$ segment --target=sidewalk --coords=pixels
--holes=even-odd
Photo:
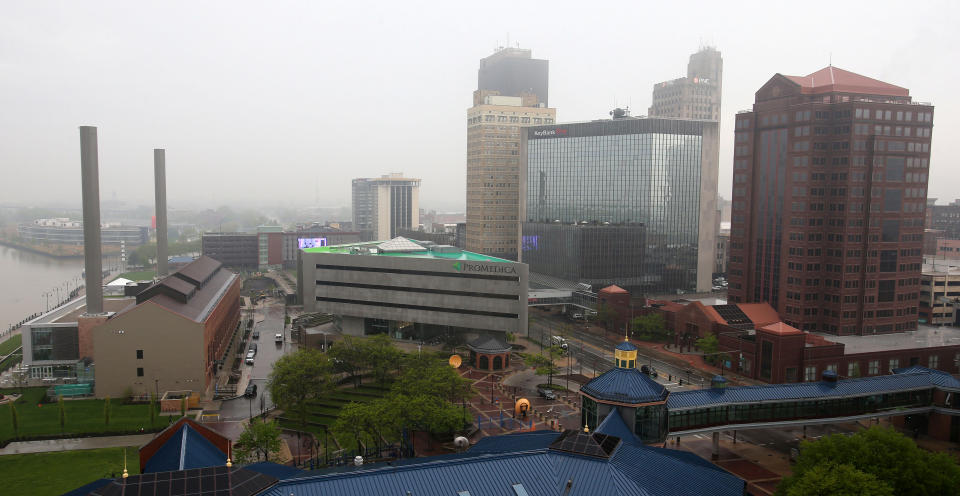
[[[137,435],[96,437],[63,439],[32,441],[12,442],[0,450],[0,456],[13,454],[36,453],[58,451],[93,449],[103,448],[133,446],[143,446],[155,437],[155,433]]]

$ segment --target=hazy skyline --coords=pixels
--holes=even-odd
[[[960,158],[960,145],[951,139],[960,127],[960,104],[953,88],[960,75],[950,43],[958,6],[944,2],[881,5],[876,2],[803,4],[801,9],[756,2],[728,8],[722,3],[690,2],[681,7],[639,3],[498,3],[411,2],[366,4],[212,2],[208,3],[32,2],[5,4],[0,22],[0,161],[5,178],[0,183],[0,204],[79,204],[79,125],[99,127],[101,199],[153,204],[152,148],[166,148],[169,207],[349,205],[351,178],[373,177],[395,171],[423,179],[420,204],[426,209],[463,210],[465,201],[466,112],[477,84],[478,61],[509,40],[550,61],[550,101],[561,123],[602,118],[615,106],[630,106],[634,115],[646,114],[654,83],[684,76],[689,55],[703,45],[716,46],[724,58],[719,195],[730,198],[734,114],[753,105],[753,93],[776,73],[805,76],[833,62],[835,66],[907,88],[916,101],[931,101],[935,106],[929,195],[944,202],[960,196],[951,185],[960,179],[951,165]]]

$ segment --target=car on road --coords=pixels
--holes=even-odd
[[[278,344],[282,344],[283,342],[283,334],[281,333],[276,333],[275,336],[275,342]]]
[[[537,388],[538,395],[548,400],[556,400],[556,395],[553,390],[545,388]]]
[[[248,352],[252,352],[255,356],[258,350],[258,347],[256,343],[251,343],[248,349]]]
[[[257,393],[257,385],[255,384],[249,384],[246,388],[243,396],[249,398],[256,397]]]
[[[252,334],[252,339],[257,340],[258,340],[260,336],[260,332],[258,331],[254,331]]]
[[[255,352],[251,351],[248,351],[248,352],[245,359],[245,363],[248,365],[253,365],[254,363]]]

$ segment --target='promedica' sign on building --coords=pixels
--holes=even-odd
[[[522,261],[528,263],[531,271],[596,286],[615,284],[636,292],[710,291],[715,247],[718,153],[716,146],[717,123],[709,121],[624,118],[526,128],[521,145],[521,204],[522,234],[519,248]]]
[[[477,334],[492,331],[527,334],[527,269],[525,264],[460,250],[451,246],[421,246],[411,239],[400,251],[390,251],[390,246],[400,246],[395,238],[390,244],[373,242],[302,250],[299,283],[305,311],[325,312],[338,315],[342,331],[347,334],[360,335],[386,332],[395,337],[429,341],[431,336],[447,336],[458,333]]]

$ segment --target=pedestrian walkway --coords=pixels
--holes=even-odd
[[[142,446],[152,440],[155,434],[148,434],[117,436],[111,436],[28,441],[12,442],[0,450],[0,456],[4,455],[17,454],[51,452],[131,446]]]

